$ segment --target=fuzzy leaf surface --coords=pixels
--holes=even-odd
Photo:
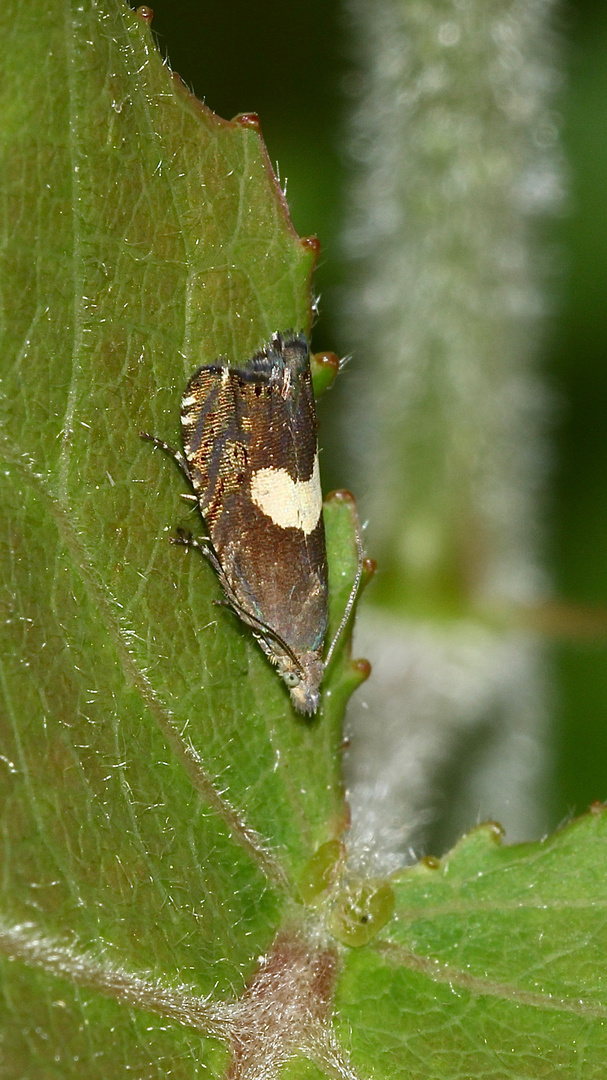
[[[463,839],[438,865],[422,862],[393,881],[396,898],[395,918],[368,948],[349,951],[338,995],[341,1031],[351,1047],[352,1060],[363,1076],[425,1080],[484,1077],[494,1080],[538,1080],[549,1077],[577,1077],[590,1080],[604,1076],[607,1053],[607,929],[605,883],[607,872],[607,812],[598,809],[541,842],[506,847],[496,826],[483,825]]]
[[[177,525],[203,529],[178,496],[187,486],[170,459],[139,438],[140,428],[179,445],[179,400],[193,369],[223,354],[246,359],[277,329],[310,330],[310,280],[315,251],[296,237],[256,126],[220,120],[199,103],[162,63],[145,21],[119,0],[8,1],[2,8],[1,251],[0,449],[1,453],[0,792],[3,954],[3,1067],[7,1076],[166,1076],[221,1075],[227,1046],[83,988],[11,959],[10,928],[23,927],[23,942],[55,942],[66,950],[220,999],[239,993],[295,901],[295,879],[314,848],[340,829],[344,816],[337,753],[343,704],[328,698],[323,713],[310,721],[294,715],[285,689],[249,633],[231,613],[213,603],[222,596],[214,573],[201,557],[168,544]]]

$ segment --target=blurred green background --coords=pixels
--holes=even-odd
[[[546,379],[555,399],[547,556],[558,601],[588,609],[607,608],[607,233],[607,138],[607,6],[603,0],[572,0],[555,9],[568,85],[560,103],[569,195],[565,213],[549,225],[548,243],[557,253],[557,271],[552,280],[551,314],[547,321],[543,360]],[[347,84],[353,70],[346,14],[339,0],[248,0],[155,0],[153,25],[161,51],[199,97],[226,119],[242,111],[258,112],[271,161],[278,162],[280,177],[288,179],[288,202],[299,235],[317,234],[323,247],[315,285],[322,298],[312,345],[344,353],[337,314],[340,291],[347,286],[348,270],[340,245],[348,172],[344,149]],[[603,631],[585,635],[583,616],[575,639],[555,645],[553,785],[551,816],[554,824],[585,809],[592,799],[607,799],[607,641]],[[335,417],[346,401],[337,388],[322,407],[324,487],[355,486],[347,462],[340,454]],[[355,378],[356,356],[349,369]]]

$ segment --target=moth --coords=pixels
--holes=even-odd
[[[198,368],[187,384],[180,406],[183,454],[153,435],[139,433],[172,455],[193,487],[194,495],[186,496],[197,503],[209,534],[197,541],[182,535],[177,541],[200,549],[216,571],[228,605],[249,628],[287,686],[296,709],[305,714],[315,713],[320,702],[320,684],[339,636],[349,617],[361,578],[362,548],[358,537],[359,565],[354,586],[339,629],[323,661],[322,651],[328,623],[328,578],[317,441],[317,423],[307,339],[302,334],[276,333],[258,352],[239,366],[223,358]]]

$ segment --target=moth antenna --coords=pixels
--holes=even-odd
[[[339,639],[343,632],[351,615],[360,585],[363,570],[364,552],[362,541],[360,526],[358,520],[356,522],[356,541],[358,556],[358,561],[356,574],[344,612],[340,623],[331,643],[324,662],[325,669],[329,666]]]

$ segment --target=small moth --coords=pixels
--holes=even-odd
[[[342,622],[324,661],[321,655],[328,622],[328,581],[317,441],[317,424],[307,339],[302,335],[276,333],[258,352],[241,365],[231,365],[223,358],[198,368],[187,384],[181,403],[183,455],[161,440],[144,432],[140,434],[173,455],[196,493],[188,497],[197,503],[209,534],[199,541],[182,537],[177,541],[200,549],[217,572],[228,605],[249,628],[291,692],[292,702],[301,713],[317,712],[320,683],[336,643],[352,609],[361,576],[362,548],[358,537],[359,569]]]

